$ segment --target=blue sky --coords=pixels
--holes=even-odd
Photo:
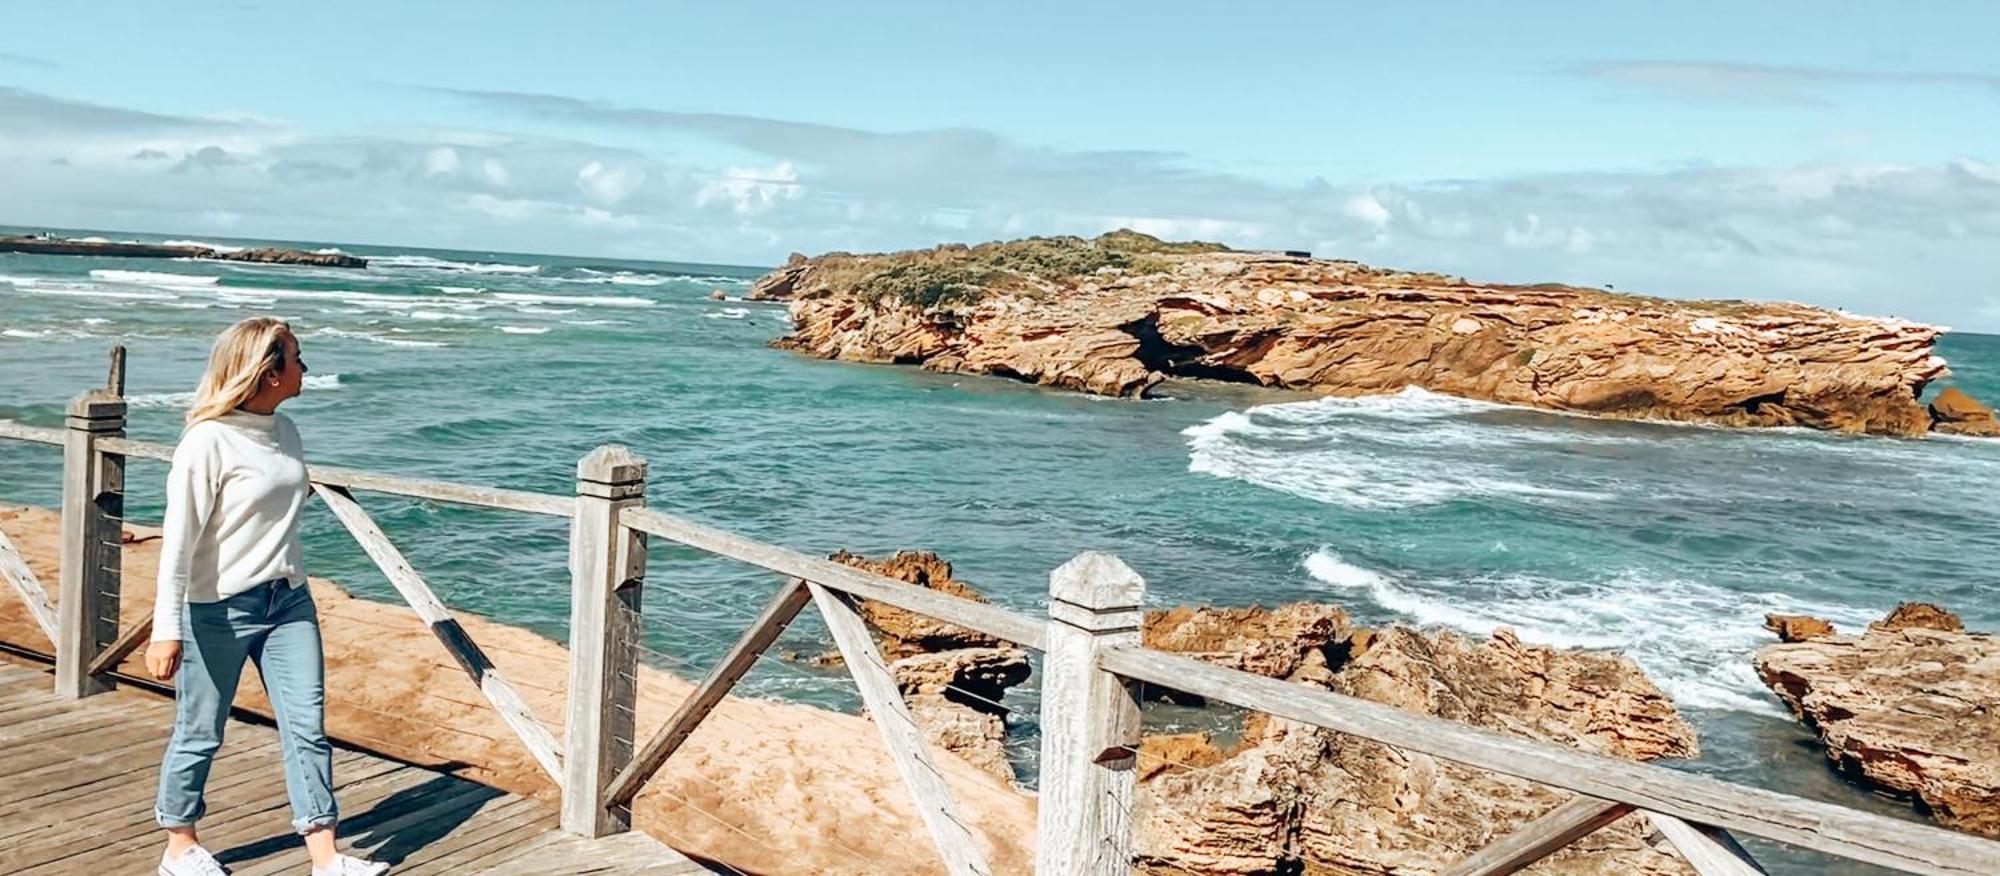
[[[186,3],[37,4],[0,30],[0,222],[773,264],[790,251],[867,250],[1044,233],[1094,233],[1120,226],[1510,281],[1570,281],[1667,294],[1789,298],[1990,331],[2000,328],[2000,51],[2000,6],[1983,3],[1550,4],[990,4],[347,3],[302,6]]]

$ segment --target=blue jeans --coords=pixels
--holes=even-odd
[[[213,760],[219,749],[246,658],[255,661],[277,721],[293,827],[300,833],[336,824],[338,813],[332,790],[332,751],[324,730],[324,661],[316,608],[307,586],[293,587],[283,579],[273,579],[215,603],[188,603],[182,630],[182,664],[175,680],[177,705],[173,735],[164,755],[155,815],[162,827],[191,827],[205,815],[204,789]]]

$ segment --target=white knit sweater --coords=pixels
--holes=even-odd
[[[179,640],[185,602],[217,602],[267,580],[286,577],[295,588],[306,583],[299,532],[299,514],[310,492],[300,437],[295,425],[282,414],[261,415],[240,410],[189,426],[176,448],[167,481],[166,504],[152,641]]]

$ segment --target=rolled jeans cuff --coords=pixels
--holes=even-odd
[[[156,807],[154,814],[156,823],[165,828],[171,829],[192,827],[198,823],[204,813],[198,812],[190,817],[184,817],[170,815]]]
[[[316,830],[332,828],[337,825],[338,817],[334,812],[322,815],[315,815],[307,818],[293,820],[292,825],[295,832],[302,835]]]

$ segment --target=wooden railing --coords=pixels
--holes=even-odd
[[[1763,872],[1732,834],[1753,836],[1917,874],[2000,874],[2000,842],[1546,742],[1519,738],[1140,646],[1144,580],[1114,556],[1084,553],[1051,573],[1047,617],[1030,617],[778,547],[646,507],[647,462],[622,447],[605,446],[579,461],[575,497],[465,485],[312,465],[313,488],[562,791],[562,827],[592,837],[630,828],[630,802],[809,603],[823,618],[948,873],[959,876],[992,872],[858,611],[857,600],[877,601],[1043,652],[1037,875],[1122,876],[1132,871],[1132,809],[1140,728],[1137,684],[1159,686],[1572,792],[1575,797],[1447,870],[1451,876],[1510,874],[1625,816],[1645,817],[1702,876]],[[571,626],[565,734],[546,728],[354,497],[356,490],[570,519]],[[124,467],[128,458],[171,460],[172,447],[124,438],[124,404],[113,390],[95,390],[71,402],[63,430],[0,423],[0,438],[62,446],[64,453],[59,599],[54,601],[1,532],[0,570],[54,646],[57,692],[81,698],[110,688],[107,673],[149,637],[150,617],[121,631],[118,624]],[[646,552],[649,535],[772,572],[782,581],[757,618],[658,730],[641,745],[633,745]]]

